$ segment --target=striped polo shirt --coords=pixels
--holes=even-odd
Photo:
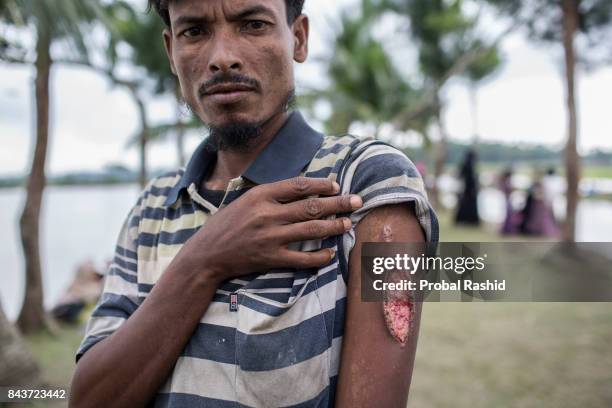
[[[316,407],[333,406],[339,370],[346,305],[349,255],[355,241],[354,228],[342,235],[292,244],[292,248],[307,251],[323,248],[333,248],[337,254],[328,265],[312,269],[275,269],[260,273],[252,273],[222,283],[187,344],[178,358],[171,374],[158,392],[152,407],[230,407],[243,406],[266,407]],[[413,203],[418,219],[428,241],[438,241],[438,221],[428,202],[422,180],[413,164],[402,152],[378,140],[347,135],[336,137],[322,135],[309,126],[298,111],[294,111],[273,139],[258,156],[242,176],[231,180],[220,200],[209,200],[199,187],[216,158],[203,142],[194,153],[186,168],[157,177],[149,183],[128,215],[119,236],[114,257],[105,278],[103,293],[88,322],[85,335],[76,355],[77,361],[92,346],[118,329],[141,304],[184,243],[213,215],[253,186],[303,175],[309,177],[325,177],[339,182],[343,194],[360,194],[364,203],[363,207],[349,214],[355,226],[372,208],[390,204]]]

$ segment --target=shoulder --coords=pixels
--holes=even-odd
[[[368,197],[363,196],[383,188],[403,188],[426,198],[427,194],[423,180],[415,165],[405,153],[397,148],[385,142],[371,138],[356,138],[357,141],[346,160],[342,174],[342,182],[343,188],[347,193],[360,194],[366,201]]]
[[[405,167],[409,167],[417,174],[416,168],[402,151],[385,142],[366,136],[359,136],[347,134],[336,136],[325,136],[321,145],[314,157],[312,163],[326,162],[327,164],[340,162],[344,168],[350,165],[355,165],[359,162],[371,157],[386,154],[388,156],[379,157],[380,160],[391,159],[395,162],[386,164],[400,164]],[[388,155],[395,155],[395,158]]]
[[[362,208],[352,213],[351,217],[355,225],[375,208],[404,203],[411,203],[414,212],[424,232],[427,241],[434,242],[438,241],[438,224],[437,217],[428,199],[426,188],[422,178],[416,167],[404,152],[385,142],[371,138],[355,138],[357,142],[346,159],[339,181],[343,194],[358,194],[362,199],[364,204]]]
[[[404,152],[385,142],[371,137],[345,134],[338,136],[326,136],[313,161],[342,162],[342,166],[345,176],[350,177],[356,172],[362,173],[375,172],[382,177],[388,174],[396,175],[403,174],[421,181],[420,175],[416,167]]]
[[[373,142],[383,143],[371,137],[353,135],[351,134],[343,134],[341,135],[329,135],[325,136],[320,148],[315,157],[320,158],[331,155],[343,157],[350,157]]]

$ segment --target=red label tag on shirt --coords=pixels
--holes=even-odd
[[[233,293],[231,294],[230,295],[230,303],[229,308],[230,312],[236,312],[238,308],[238,297],[237,293]]]

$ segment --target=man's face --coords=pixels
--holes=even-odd
[[[285,0],[169,0],[170,30],[164,31],[164,38],[173,72],[178,76],[183,96],[188,104],[206,125],[216,127],[223,127],[238,123],[261,123],[278,113],[294,88],[293,61],[303,62],[307,55],[308,19],[303,15],[299,16],[291,26],[287,24]]]

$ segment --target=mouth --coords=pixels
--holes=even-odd
[[[251,92],[255,92],[253,88],[247,85],[241,84],[219,84],[211,87],[204,92],[202,96],[209,99],[214,103],[221,104],[226,104],[235,103],[248,96]]]

